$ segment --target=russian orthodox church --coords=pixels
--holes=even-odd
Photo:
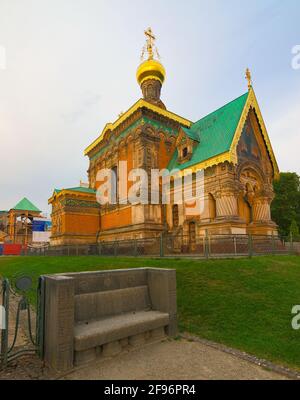
[[[137,68],[137,80],[142,92],[143,97],[124,113],[113,123],[108,123],[101,134],[85,151],[85,156],[89,157],[88,185],[65,189],[56,189],[49,201],[52,206],[52,236],[51,241],[53,245],[70,244],[93,244],[99,241],[109,241],[138,238],[148,238],[167,233],[171,235],[184,235],[194,242],[196,235],[250,234],[272,235],[277,234],[277,227],[271,218],[270,206],[274,196],[273,183],[279,173],[278,167],[260,109],[252,85],[250,71],[245,71],[248,82],[248,91],[217,110],[195,122],[190,121],[168,110],[161,98],[161,90],[166,77],[166,71],[156,55],[155,38],[150,28],[145,32],[147,39],[145,50],[149,57]],[[128,170],[138,168],[148,171],[155,169],[178,170],[182,172],[204,170],[204,182],[203,207],[200,215],[191,215],[187,210],[187,204],[125,204],[121,202],[100,206],[96,198],[96,192],[98,188],[97,171],[104,169],[112,169],[118,177],[118,166],[120,161],[127,161]]]

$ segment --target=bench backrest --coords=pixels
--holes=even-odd
[[[150,310],[151,308],[151,303],[149,295],[148,286],[141,286],[137,287],[134,287],[122,289],[98,292],[94,293],[75,295],[75,322],[83,322],[98,319],[103,317],[112,316],[124,313],[137,311]]]

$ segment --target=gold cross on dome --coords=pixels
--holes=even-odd
[[[149,59],[153,59],[153,53],[154,43],[156,39],[156,38],[153,33],[151,28],[149,26],[148,30],[145,31],[145,33],[147,40],[147,50],[149,55]]]
[[[155,45],[155,42],[156,38],[152,31],[153,30],[149,27],[148,29],[144,31],[144,32],[146,36],[146,44],[143,49],[141,58],[143,61],[146,51],[148,54],[148,60],[153,60],[154,56],[154,52],[156,54],[158,58],[160,58],[159,54]]]

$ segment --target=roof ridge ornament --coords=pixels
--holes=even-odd
[[[245,78],[248,82],[248,89],[250,90],[252,87],[252,78],[251,73],[249,68],[246,69]]]

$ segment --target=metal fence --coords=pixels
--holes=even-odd
[[[37,288],[29,275],[20,275],[9,280],[0,276],[0,304],[1,308],[0,333],[0,370],[8,365],[8,363],[24,355],[32,354],[36,354],[41,358],[43,354],[44,308],[44,283],[42,277],[40,277]],[[36,292],[37,301],[35,311],[30,303],[29,298],[33,292]]]
[[[196,257],[203,258],[234,257],[264,255],[273,254],[286,254],[295,253],[300,250],[300,242],[295,242],[289,239],[285,240],[275,236],[251,235],[216,235],[196,236],[192,238],[190,236],[180,235],[175,236],[168,234],[164,235],[140,239],[139,238],[128,240],[101,241],[96,244],[84,245],[78,245],[50,246],[46,248],[35,249],[30,247],[23,255],[67,256],[74,256],[95,255],[100,256],[159,257]]]

